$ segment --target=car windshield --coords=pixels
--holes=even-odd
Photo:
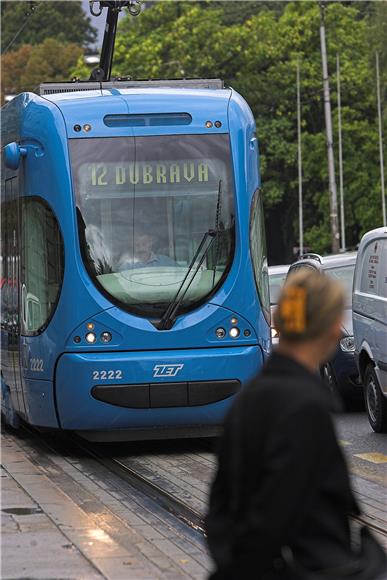
[[[234,200],[232,166],[228,134],[210,135],[172,135],[162,136],[71,139],[70,146],[74,185],[77,201],[78,223],[82,255],[88,270],[95,282],[112,301],[124,309],[143,316],[160,317],[179,289],[206,231],[215,230],[217,234],[211,247],[188,289],[181,306],[182,311],[195,307],[209,297],[222,283],[232,262],[234,247]]]
[[[346,297],[346,306],[352,306],[352,291],[353,279],[355,264],[349,264],[351,265],[333,267],[329,268],[324,268],[324,272],[333,278],[341,282],[344,288]]]
[[[275,306],[278,302],[279,295],[286,278],[287,272],[272,274],[269,273],[270,299],[270,304]]]

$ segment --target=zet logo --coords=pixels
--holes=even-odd
[[[175,377],[178,373],[184,366],[184,364],[158,364],[154,366],[153,371],[153,377]]]

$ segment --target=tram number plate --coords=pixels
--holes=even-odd
[[[93,380],[106,380],[121,379],[123,378],[123,374],[122,370],[94,370],[92,376],[93,376]]]
[[[31,358],[30,361],[30,370],[34,372],[44,372],[44,364],[42,359],[36,358]]]

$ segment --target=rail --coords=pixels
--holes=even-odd
[[[204,516],[186,503],[173,495],[165,489],[136,471],[116,458],[107,458],[100,453],[94,446],[77,435],[73,435],[67,438],[67,441],[73,444],[75,450],[81,451],[87,456],[91,458],[111,472],[118,476],[127,483],[148,498],[157,503],[158,506],[165,510],[188,526],[193,530],[202,536],[206,535],[205,529]],[[354,520],[366,526],[373,531],[387,537],[387,528],[382,521],[366,513],[353,517]],[[39,443],[58,455],[59,451],[52,442],[48,442],[47,440],[39,431],[24,424],[22,429],[37,439]],[[64,450],[60,450],[61,454]]]

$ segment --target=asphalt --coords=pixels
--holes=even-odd
[[[376,483],[386,488],[386,505],[387,503],[387,435],[376,433],[370,427],[366,414],[363,412],[348,412],[337,416],[335,421],[339,439],[345,452],[351,472],[354,475]]]

